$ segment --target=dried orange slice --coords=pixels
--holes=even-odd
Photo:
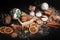
[[[36,34],[38,31],[38,27],[32,26],[29,28],[30,33],[32,34]]]
[[[0,27],[0,33],[4,33],[4,28],[6,27]]]
[[[5,27],[4,29],[4,33],[9,34],[13,32],[13,29],[10,27]]]
[[[38,28],[37,24],[33,22],[32,25],[31,23],[29,29],[30,33],[34,34],[38,32]]]

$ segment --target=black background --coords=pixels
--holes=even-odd
[[[49,3],[49,5],[54,7],[58,10],[60,10],[60,1],[58,0],[0,0],[0,13],[9,13],[9,11],[13,8],[18,8],[23,9],[29,5],[29,3],[33,3],[38,2],[42,3],[45,2]],[[51,28],[50,34],[48,36],[40,37],[42,36],[38,34],[34,36],[30,37],[29,37],[29,40],[32,40],[30,39],[34,40],[39,40],[37,39],[42,40],[56,40],[54,39],[59,40],[60,38],[60,27],[56,29]],[[17,37],[17,38],[14,39],[7,35],[0,34],[0,40],[13,40],[11,39],[16,40],[22,40],[22,38]],[[28,38],[25,38],[24,40],[28,39]]]

